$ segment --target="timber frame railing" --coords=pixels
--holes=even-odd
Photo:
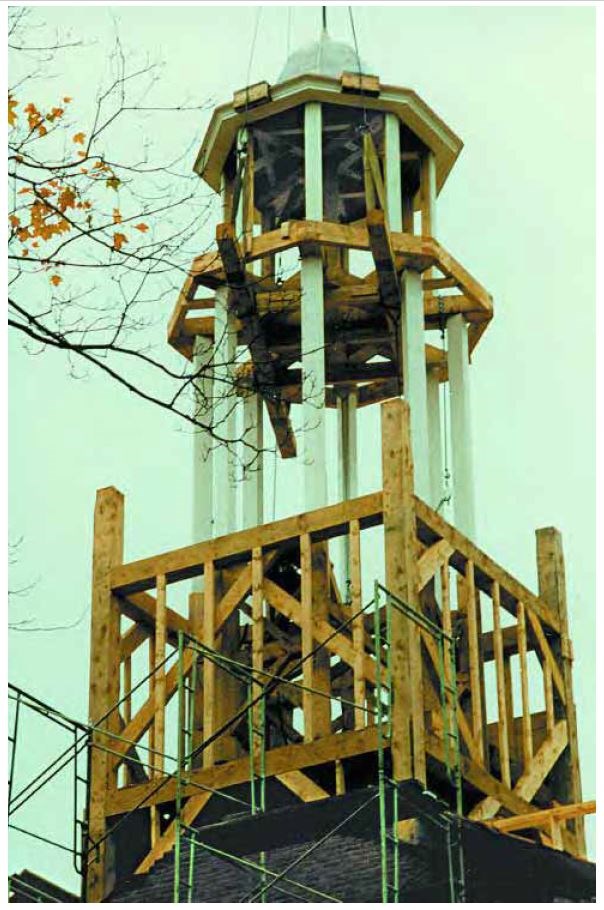
[[[114,487],[98,491],[95,518],[91,660],[90,722],[107,717],[102,728],[95,727],[91,769],[89,834],[95,857],[88,871],[89,900],[101,900],[105,890],[104,844],[113,822],[141,807],[151,812],[152,850],[137,871],[144,871],[174,843],[174,831],[160,828],[158,805],[180,799],[185,824],[189,824],[213,792],[250,780],[249,740],[234,735],[236,714],[245,711],[246,690],[213,660],[196,661],[192,651],[185,651],[180,671],[168,649],[184,634],[214,653],[246,662],[255,674],[272,674],[291,740],[265,742],[263,774],[278,777],[304,801],[328,796],[304,769],[332,762],[336,792],[343,792],[348,758],[378,752],[375,689],[387,661],[363,605],[364,590],[371,593],[376,571],[363,574],[363,542],[369,529],[384,526],[384,586],[396,599],[421,614],[455,644],[456,680],[452,706],[459,735],[459,759],[466,817],[480,821],[531,813],[537,809],[582,803],[561,539],[552,528],[537,531],[538,594],[533,593],[414,494],[408,404],[395,398],[382,405],[383,491],[130,563],[123,563],[123,497]],[[455,800],[434,768],[445,768],[448,724],[443,719],[439,682],[444,671],[436,638],[399,610],[390,618],[391,680],[388,751],[393,780],[415,779]],[[193,690],[190,734],[201,758],[181,783],[166,769],[167,739],[176,744],[176,728],[166,707],[178,691],[179,673]],[[583,818],[561,814],[557,844],[542,830],[542,842],[585,856]],[[340,598],[328,553],[331,540],[348,537],[349,599]],[[172,584],[201,577],[203,589],[190,595],[186,613],[167,606]],[[131,696],[133,665],[146,651],[149,665],[146,695],[137,707]],[[125,761],[138,745],[151,755],[144,780],[135,783]],[[331,720],[330,697],[340,701],[342,714]],[[268,696],[264,702],[268,719],[275,707]]]

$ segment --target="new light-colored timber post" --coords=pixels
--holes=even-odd
[[[357,390],[347,390],[337,401],[338,425],[338,497],[341,502],[354,498],[358,495],[357,436]],[[339,548],[340,570],[339,582],[341,596],[346,597],[348,587],[351,581],[349,536],[338,537]]]
[[[244,427],[242,443],[243,456],[242,509],[243,520],[242,524],[243,528],[251,528],[262,524],[264,520],[263,500],[264,496],[263,475],[263,400],[259,394],[255,393],[246,396],[243,401],[243,411]]]
[[[438,508],[442,497],[443,489],[443,469],[442,446],[440,400],[440,390],[439,371],[434,368],[427,368],[427,397],[428,419],[429,454],[431,499],[430,503],[434,509]]]
[[[564,558],[561,533],[555,528],[549,527],[536,530],[537,559],[539,594],[559,618],[561,633],[559,641],[552,641],[552,650],[560,665],[562,672],[566,704],[562,706],[557,699],[556,711],[559,715],[567,717],[568,745],[560,760],[561,770],[557,783],[559,787],[556,797],[566,803],[582,803],[582,795],[576,713],[573,691],[572,668],[573,654],[569,631]],[[578,850],[582,856],[586,855],[584,820],[581,816],[573,821]]]
[[[437,193],[436,180],[436,166],[434,154],[429,150],[422,159],[421,166],[421,198],[422,202],[421,215],[421,230],[422,236],[435,237],[437,232],[436,209],[436,197]]]
[[[212,438],[206,430],[195,428],[193,451],[194,460],[193,473],[193,538],[196,543],[210,539],[213,535],[213,478],[212,473],[213,463]],[[211,425],[213,418],[213,383],[211,377],[213,349],[211,339],[198,335],[195,340],[195,352],[194,359],[195,369],[202,372],[195,384],[195,416],[201,422]]]
[[[475,517],[473,475],[473,448],[472,439],[468,339],[467,324],[463,315],[458,313],[447,320],[449,393],[450,399],[450,418],[455,526],[468,537],[475,539]]]
[[[385,585],[390,592],[415,610],[420,610],[418,591],[414,494],[414,470],[410,426],[410,408],[408,402],[397,398],[381,404],[382,441],[383,506],[385,549]],[[391,608],[391,637],[393,702],[392,715],[392,740],[391,745],[394,779],[399,780],[414,778],[425,784],[426,779],[422,673],[419,626],[396,609]]]
[[[99,724],[99,728],[120,733],[118,710],[108,713],[119,700],[120,690],[120,610],[116,599],[111,596],[110,571],[123,562],[124,497],[114,486],[97,490],[94,519],[91,620],[89,718],[91,725]],[[88,850],[86,880],[86,898],[88,902],[101,902],[113,884],[113,871],[109,868],[107,840],[95,847],[106,834],[106,798],[116,785],[115,772],[111,770],[111,755],[102,749],[109,744],[105,735],[95,730],[92,743],[98,747],[91,749],[88,818]]]
[[[233,383],[234,364],[236,353],[236,329],[233,323],[233,317],[228,310],[228,287],[222,286],[216,290],[215,298],[214,393],[214,428],[218,436],[231,442],[230,446],[223,443],[216,445],[213,451],[213,496],[214,536],[220,536],[233,532],[236,528],[236,485],[234,473],[234,457],[232,447],[236,438],[236,406],[237,400]]]
[[[325,421],[325,356],[323,263],[319,250],[301,250],[301,329],[302,351],[303,443],[304,496],[305,507],[308,511],[326,505],[327,495]],[[322,117],[320,103],[310,102],[304,108],[305,176],[305,211],[307,220],[321,221],[323,214],[322,165]]]

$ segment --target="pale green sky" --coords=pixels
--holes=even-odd
[[[354,7],[360,54],[383,81],[413,87],[464,141],[465,147],[439,199],[439,239],[494,296],[496,318],[481,342],[472,367],[478,544],[530,587],[535,588],[534,528],[555,524],[564,534],[571,629],[575,650],[575,684],[585,799],[595,796],[595,553],[594,549],[595,187],[595,10],[583,7],[381,7],[374,4]],[[14,600],[10,618],[34,617],[40,624],[70,623],[89,605],[92,519],[95,489],[113,484],[126,494],[126,559],[134,558],[190,543],[192,464],[192,439],[186,428],[98,376],[73,381],[60,355],[28,356],[14,337],[10,343],[10,537],[24,537],[14,584],[38,580],[29,597]],[[104,71],[115,19],[125,45],[164,59],[162,92],[175,103],[183,90],[197,100],[229,101],[234,90],[259,79],[275,80],[286,55],[288,14],[285,6],[263,8],[249,81],[247,75],[257,7],[45,7],[36,14],[95,43],[68,55],[45,90],[70,94],[85,111]],[[10,634],[10,680],[83,720],[87,715],[88,614],[76,628],[63,632]],[[45,847],[14,836],[10,869],[26,867],[69,882],[68,863]],[[379,486],[376,409],[367,409],[361,425],[361,493]],[[292,9],[291,49],[317,35],[320,9],[306,5]],[[165,156],[195,136],[201,140],[209,116],[195,114],[182,133],[166,131],[154,139]],[[295,497],[295,466],[289,464],[278,473],[278,514],[298,511],[302,504]],[[61,832],[59,790],[40,799],[47,833]],[[329,8],[329,28],[334,37],[351,40],[346,7]],[[19,822],[27,828],[39,814],[32,812]],[[27,756],[30,771],[43,759]],[[166,322],[174,301],[165,300]]]

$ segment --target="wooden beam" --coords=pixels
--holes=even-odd
[[[496,678],[498,713],[498,735],[499,755],[502,783],[511,788],[510,755],[508,721],[508,712],[507,708],[503,645],[501,630],[499,587],[496,581],[493,585],[492,598],[493,622],[493,634],[496,670]]]
[[[540,596],[556,614],[559,620],[560,639],[553,643],[553,654],[556,664],[560,666],[565,694],[563,707],[559,706],[559,715],[565,714],[567,720],[569,744],[568,753],[562,757],[560,779],[556,781],[561,799],[566,802],[578,803],[582,802],[582,791],[576,713],[573,690],[572,665],[572,649],[570,641],[563,547],[560,532],[554,528],[543,528],[536,531],[537,555],[537,562]],[[579,818],[573,824],[580,855],[586,856],[585,835],[583,819]]]
[[[206,656],[203,660],[203,730],[204,742],[216,731],[216,664]],[[213,562],[206,562],[204,573],[203,638],[203,644],[207,647],[215,650],[216,646],[215,629],[216,609],[215,600],[215,568]],[[211,768],[214,764],[216,749],[216,740],[205,747],[202,756],[203,768]]]
[[[483,764],[485,760],[485,750],[482,709],[482,693],[481,676],[482,670],[478,637],[478,627],[477,606],[475,593],[474,566],[472,561],[468,560],[466,565],[463,612],[466,614],[468,630],[468,650],[470,685],[472,725],[473,736],[478,745],[480,756]]]
[[[252,583],[252,668],[254,679],[251,690],[252,700],[259,699],[264,688],[265,680],[261,675],[264,668],[264,639],[265,635],[264,618],[264,601],[263,584],[264,578],[262,552],[261,548],[255,548],[252,552],[252,563],[251,567]],[[266,722],[265,717],[266,703],[264,707],[260,700],[252,707],[252,756],[253,766],[256,774],[260,773],[264,737],[264,733],[257,733]]]
[[[328,798],[331,795],[300,770],[294,770],[276,775],[276,779],[286,787],[303,802],[310,802]]]
[[[310,743],[303,743],[278,747],[267,751],[265,773],[269,777],[295,770],[299,770],[354,756],[374,752],[377,748],[377,729],[373,726],[357,731],[347,731],[331,735]],[[182,788],[184,797],[199,793],[198,786],[206,786],[215,789],[223,789],[249,780],[249,756],[208,768],[193,770],[188,776],[188,782]],[[156,793],[157,783],[129,786],[109,795],[108,814],[115,815],[129,811],[137,806],[169,801],[175,799],[176,783],[170,776],[163,787]]]
[[[166,580],[164,574],[157,577],[157,605],[155,639],[155,740],[154,747],[155,753],[151,756],[156,777],[162,776],[164,769],[165,735],[166,680],[165,658],[166,654]]]
[[[424,588],[442,566],[447,564],[450,557],[454,551],[453,547],[445,540],[441,540],[430,546],[418,561],[417,571],[418,573],[418,587],[420,591]]]
[[[542,744],[535,754],[529,767],[525,769],[513,788],[513,795],[519,797],[524,801],[530,803],[557,761],[568,742],[566,721],[562,720],[558,722],[553,732]],[[474,807],[468,815],[472,820],[483,821],[493,817],[502,805],[506,805],[499,792],[488,796]]]
[[[419,531],[420,539],[429,538],[433,542],[432,536],[447,539],[454,548],[455,552],[450,561],[457,571],[464,572],[466,560],[470,559],[475,564],[476,586],[489,595],[493,581],[497,581],[500,586],[501,605],[515,616],[518,601],[522,601],[541,621],[555,631],[560,631],[560,622],[554,611],[550,608],[543,598],[538,597],[494,561],[454,527],[447,522],[424,502],[416,497],[416,511],[420,524]],[[425,535],[423,525],[431,531],[432,535]]]
[[[486,824],[490,827],[503,833],[508,833],[519,830],[525,830],[529,828],[539,828],[547,826],[551,819],[561,822],[596,813],[596,800],[585,802],[554,806],[547,809],[534,811],[526,814],[490,820]]]
[[[325,539],[345,533],[349,522],[358,518],[362,528],[380,524],[382,519],[382,493],[378,492],[367,495],[246,530],[227,535],[120,566],[111,572],[111,584],[116,594],[122,595],[135,589],[140,591],[154,586],[156,574],[165,574],[169,583],[200,575],[206,562],[232,558],[249,561],[249,554],[256,545],[264,549],[293,540],[307,531],[316,539]]]
[[[413,487],[413,462],[410,433],[410,415],[408,403],[400,399],[394,399],[381,405],[382,433],[382,460],[385,554],[386,563],[385,580],[387,590],[412,608],[420,611],[416,558],[415,513]],[[413,777],[426,783],[422,687],[421,653],[418,626],[394,608],[391,615],[391,643],[393,688],[392,695],[392,747],[393,775],[397,781]]]
[[[119,732],[119,714],[117,709],[108,715],[109,710],[119,701],[120,620],[118,603],[111,593],[109,571],[123,561],[124,496],[114,486],[97,490],[94,518],[90,660],[89,709],[90,724],[102,724],[113,732]],[[110,755],[103,749],[107,740],[98,730],[93,733],[92,743],[98,748],[91,749],[90,785],[88,809],[89,839],[92,846],[102,840],[106,832],[106,803],[117,782],[116,774],[111,771]],[[106,863],[106,842],[102,842],[97,850],[91,849],[88,862],[86,884],[87,901],[102,902],[109,884]]]
[[[526,611],[523,603],[519,601],[517,617],[517,631],[522,711],[522,720],[521,733],[523,767],[527,768],[532,760],[533,754],[533,739],[529,692],[529,686],[527,656]]]
[[[268,346],[263,326],[257,312],[254,289],[246,280],[245,264],[236,240],[234,224],[224,223],[217,226],[216,238],[226,277],[231,293],[232,304],[236,316],[245,323],[250,353],[254,364],[254,371],[258,384],[258,390],[265,400],[273,404],[268,410],[283,459],[296,456],[296,442],[289,418],[289,404],[280,400],[278,385],[272,354]],[[252,242],[252,237],[247,237],[248,247]]]
[[[153,847],[135,870],[135,874],[145,874],[164,856],[174,847],[177,823],[174,819],[165,831],[156,841]],[[208,802],[213,793],[205,791],[189,797],[181,811],[181,824],[190,826]]]
[[[355,703],[354,714],[355,729],[360,729],[367,725],[367,714],[364,708],[366,700],[366,688],[364,668],[365,640],[364,618],[363,614],[357,615],[362,608],[362,584],[361,561],[360,527],[358,520],[354,520],[350,523],[349,546],[350,572],[350,610],[353,617],[351,624],[353,646],[355,653],[355,661],[353,669],[353,699]]]

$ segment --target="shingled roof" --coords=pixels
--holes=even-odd
[[[261,883],[260,873],[212,852],[217,849],[257,864],[263,851],[266,868],[278,873],[297,862],[265,895],[266,902],[327,902],[330,898],[345,902],[381,902],[380,835],[377,788],[369,787],[313,803],[281,806],[258,816],[233,817],[216,823],[196,822],[197,837],[206,847],[197,847],[193,857],[192,902],[239,902],[249,898]],[[490,830],[483,825],[463,820],[460,829],[464,861],[466,901],[500,902],[589,902],[595,898],[595,866],[548,848]],[[399,845],[400,902],[449,902],[449,870],[441,804],[415,786],[404,785],[399,797],[399,817],[420,817],[415,843]],[[145,875],[131,875],[119,883],[108,900],[112,902],[173,902],[175,854],[172,850]],[[186,901],[190,848],[187,842],[181,853],[181,901]],[[304,889],[315,889],[326,896],[322,898]]]

